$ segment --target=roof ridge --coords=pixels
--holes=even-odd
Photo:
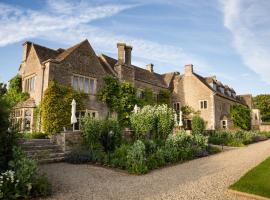
[[[33,46],[37,46],[43,48],[57,52],[57,50],[44,46],[36,43],[31,42]]]

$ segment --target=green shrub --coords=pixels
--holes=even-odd
[[[137,113],[135,113],[131,114],[130,119],[131,126],[134,131],[135,131],[135,135],[136,139],[144,139],[147,135],[147,134],[149,135],[151,131],[153,131],[155,128],[156,124],[155,107],[151,106],[145,106]]]
[[[203,119],[198,115],[196,115],[192,117],[192,133],[195,134],[203,134],[203,133],[205,129],[205,123]]]
[[[4,171],[8,169],[8,164],[11,160],[15,159],[13,157],[13,147],[18,145],[18,135],[16,132],[10,131],[0,131],[0,172]]]
[[[89,151],[84,151],[80,150],[78,151],[74,151],[65,155],[65,161],[69,163],[76,164],[82,164],[91,162],[93,159],[92,153]]]
[[[141,174],[146,173],[148,170],[146,164],[145,146],[143,142],[139,140],[138,140],[128,149],[127,156],[127,168],[130,173]]]
[[[23,138],[28,139],[48,139],[48,134],[41,132],[30,132],[28,133],[23,133]]]
[[[173,132],[172,131],[174,126],[174,114],[173,110],[166,105],[160,105],[156,106],[145,106],[137,113],[133,113],[130,117],[131,126],[134,131],[135,131],[135,135],[137,139],[142,139],[149,138],[157,140],[163,139],[163,140],[167,138],[168,135]]]
[[[43,174],[44,175],[35,176],[33,180],[31,193],[31,197],[48,197],[52,192],[52,186],[47,177]]]
[[[123,144],[115,150],[111,155],[110,164],[111,165],[115,167],[120,167],[118,168],[126,169],[127,165],[127,156],[128,150],[130,147],[130,146],[126,144]]]
[[[156,122],[157,124],[157,128],[156,132],[157,132],[155,139],[158,139],[165,140],[169,134],[171,134],[173,130],[175,121],[174,120],[174,113],[172,109],[167,106],[168,105],[162,104],[164,105],[157,106],[155,112],[156,118],[157,118]]]
[[[164,156],[164,151],[160,148],[158,148],[154,153],[149,155],[147,158],[147,164],[146,162],[148,170],[157,169],[155,168],[161,167],[167,164],[166,163]]]
[[[46,196],[50,193],[51,189],[50,185],[47,180],[43,177],[39,176],[37,172],[37,166],[36,162],[26,157],[22,150],[14,146],[13,153],[13,160],[9,162],[10,169],[7,171],[2,173],[0,177],[0,191],[0,199],[29,199],[34,196],[38,197],[42,196]]]
[[[182,160],[188,160],[194,158],[198,153],[199,152],[206,150],[208,143],[207,137],[197,134],[199,135],[192,135],[185,132],[179,132],[176,134],[172,135],[172,134],[167,138],[164,149],[163,149],[166,162],[172,162],[170,163],[176,162]]]
[[[101,150],[105,152],[113,151],[116,147],[120,146],[122,139],[122,131],[119,124],[117,120],[111,119],[98,119],[87,116],[83,118],[82,123],[82,127],[84,142],[89,149],[93,151],[94,150]]]

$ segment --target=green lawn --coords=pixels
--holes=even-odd
[[[231,186],[230,185],[230,189],[237,190],[237,191],[249,193],[266,197],[270,197],[270,157],[264,161],[256,167],[251,170],[248,172],[238,181]]]

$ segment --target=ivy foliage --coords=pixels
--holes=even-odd
[[[251,112],[249,108],[243,105],[233,105],[231,108],[230,113],[231,119],[232,119],[235,126],[240,128],[244,130],[250,130],[251,126]]]
[[[161,105],[162,104],[170,105],[171,103],[171,95],[170,91],[166,90],[160,90],[159,94],[158,95],[158,101],[157,103]]]
[[[29,98],[29,94],[24,92],[22,92],[22,80],[20,76],[18,74],[9,81],[9,86],[5,95],[6,103],[7,101],[10,108],[16,105],[16,104]]]
[[[203,134],[203,133],[205,129],[205,121],[198,115],[196,115],[192,117],[192,133],[195,135],[199,134]]]
[[[49,85],[44,94],[44,97],[41,104],[41,115],[42,127],[45,132],[49,134],[57,133],[63,130],[63,127],[71,127],[70,121],[71,111],[71,105],[72,99],[75,99],[77,104],[76,109],[78,110],[82,110],[84,106],[83,103],[83,94],[78,93],[69,87],[63,86],[57,83],[52,81]]]
[[[155,105],[157,103],[155,99],[154,98],[153,90],[149,88],[146,88],[144,91],[144,98],[137,100],[139,101],[138,103],[140,107],[142,107],[148,105]]]
[[[138,102],[136,95],[136,90],[132,84],[125,82],[120,83],[119,80],[109,75],[110,76],[105,76],[104,79],[105,84],[103,88],[101,88],[98,92],[98,97],[101,101],[106,103],[108,107],[111,112],[117,112],[119,121],[122,126],[128,126],[129,124],[129,116],[132,111],[134,107]]]
[[[260,95],[259,95],[253,98],[253,101],[256,108],[260,110],[261,117],[262,121],[269,122],[270,122],[270,94],[262,94]]]

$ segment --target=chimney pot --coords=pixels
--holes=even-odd
[[[185,65],[185,75],[192,75],[193,73],[193,64],[189,64]]]
[[[151,62],[150,64],[147,64],[146,67],[147,70],[152,73],[154,72],[153,67],[154,66]]]
[[[127,66],[131,66],[131,61],[132,53],[131,55],[132,50],[132,46],[125,46],[125,63]]]
[[[117,64],[124,64],[125,56],[125,50],[126,44],[124,43],[117,43],[118,53],[118,60]]]
[[[31,42],[27,41],[24,43],[23,44],[23,60],[21,61],[25,62],[28,56],[30,48],[32,44]]]

